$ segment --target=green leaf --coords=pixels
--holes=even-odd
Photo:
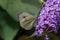
[[[2,7],[7,10],[10,15],[16,20],[19,20],[17,18],[17,14],[20,12],[27,12],[35,14],[38,14],[41,8],[40,3],[39,5],[38,0],[5,0],[7,1],[2,0],[0,2],[2,1],[2,3],[0,3]],[[7,2],[7,3],[6,4],[6,2]],[[3,5],[4,5],[4,6],[3,7]]]
[[[50,33],[49,35],[50,39],[51,40],[59,40],[58,36],[55,34]]]
[[[29,12],[29,13],[37,14],[39,12],[40,9],[40,5],[37,0],[34,0],[32,1],[32,0],[0,0],[0,6],[6,10],[7,10],[8,13],[5,13],[4,11],[0,12],[1,16],[0,16],[0,28],[1,28],[0,30],[2,30],[0,31],[0,34],[5,40],[12,40],[14,36],[15,36],[18,30],[18,26],[19,26],[17,21],[19,20],[17,19],[17,14],[18,14],[18,12]],[[2,13],[3,12],[3,13]],[[17,21],[16,20],[17,20]]]
[[[18,22],[13,19],[12,18],[7,12],[3,11],[0,10],[0,37],[1,35],[4,39],[5,40],[13,40],[13,39],[16,34],[18,30],[19,25]]]

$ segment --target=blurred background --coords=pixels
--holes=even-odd
[[[28,30],[23,29],[21,26],[19,20],[18,22],[18,18],[17,14],[21,12],[26,12],[36,15],[38,15],[40,10],[41,10],[42,6],[41,1],[39,0],[0,0],[0,40],[43,40],[44,38],[44,36],[38,37],[34,37],[36,36],[29,38],[26,39],[26,37],[30,36],[33,32],[34,34],[35,28],[33,27],[32,29]],[[51,33],[50,32],[49,36],[51,39],[52,40],[60,40],[60,32],[59,29],[57,34]]]

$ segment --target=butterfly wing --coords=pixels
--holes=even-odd
[[[26,30],[29,30],[33,28],[33,23],[35,22],[35,18],[37,18],[33,15],[28,13],[22,13],[20,14],[19,15],[19,21],[22,28]]]

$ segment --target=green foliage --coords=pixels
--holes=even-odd
[[[17,21],[19,20],[17,19],[17,14],[18,14],[18,12],[29,12],[29,13],[34,13],[34,14],[37,14],[39,11],[40,10],[40,5],[38,4],[38,1],[34,0],[33,1],[31,0],[29,1],[29,0],[0,0],[0,5],[3,9],[5,9],[8,13],[5,12],[3,11],[0,11],[1,16],[0,16],[0,29],[1,31],[0,31],[0,34],[5,40],[12,40],[14,36],[15,36],[18,30],[18,26],[19,26]],[[36,2],[37,2],[37,3]],[[17,20],[17,21],[16,20]]]
[[[7,10],[12,17],[16,20],[19,20],[17,18],[17,14],[20,12],[27,12],[35,14],[38,14],[40,10],[40,3],[39,5],[38,0],[32,0],[34,1],[30,0],[0,0],[1,3],[0,4],[3,8]]]
[[[18,30],[19,25],[18,22],[11,18],[11,16],[9,16],[9,14],[3,10],[1,11],[0,9],[0,36],[1,36],[6,40],[13,40],[13,38],[16,34]]]
[[[0,35],[3,36],[3,37],[5,40],[12,40],[14,36],[15,36],[18,30],[18,26],[19,26],[17,21],[19,20],[17,19],[17,14],[18,14],[18,12],[30,12],[31,13],[37,14],[39,11],[40,10],[40,7],[39,7],[40,5],[38,5],[38,1],[35,0],[32,1],[32,0],[29,1],[29,0],[27,0],[25,1],[25,0],[0,0],[0,6],[5,9],[8,13],[5,12],[4,11],[0,12],[1,16],[0,16],[0,29],[1,31],[0,31]],[[36,2],[37,2],[37,3]],[[16,21],[17,20],[17,21]]]
[[[50,40],[59,40],[59,39],[56,34],[49,33],[51,34],[49,34]]]

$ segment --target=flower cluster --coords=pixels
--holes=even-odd
[[[46,30],[46,33],[50,32],[54,32],[57,33],[57,31],[60,25],[60,0],[47,0],[39,15],[37,20],[36,33],[37,36],[41,36]]]

